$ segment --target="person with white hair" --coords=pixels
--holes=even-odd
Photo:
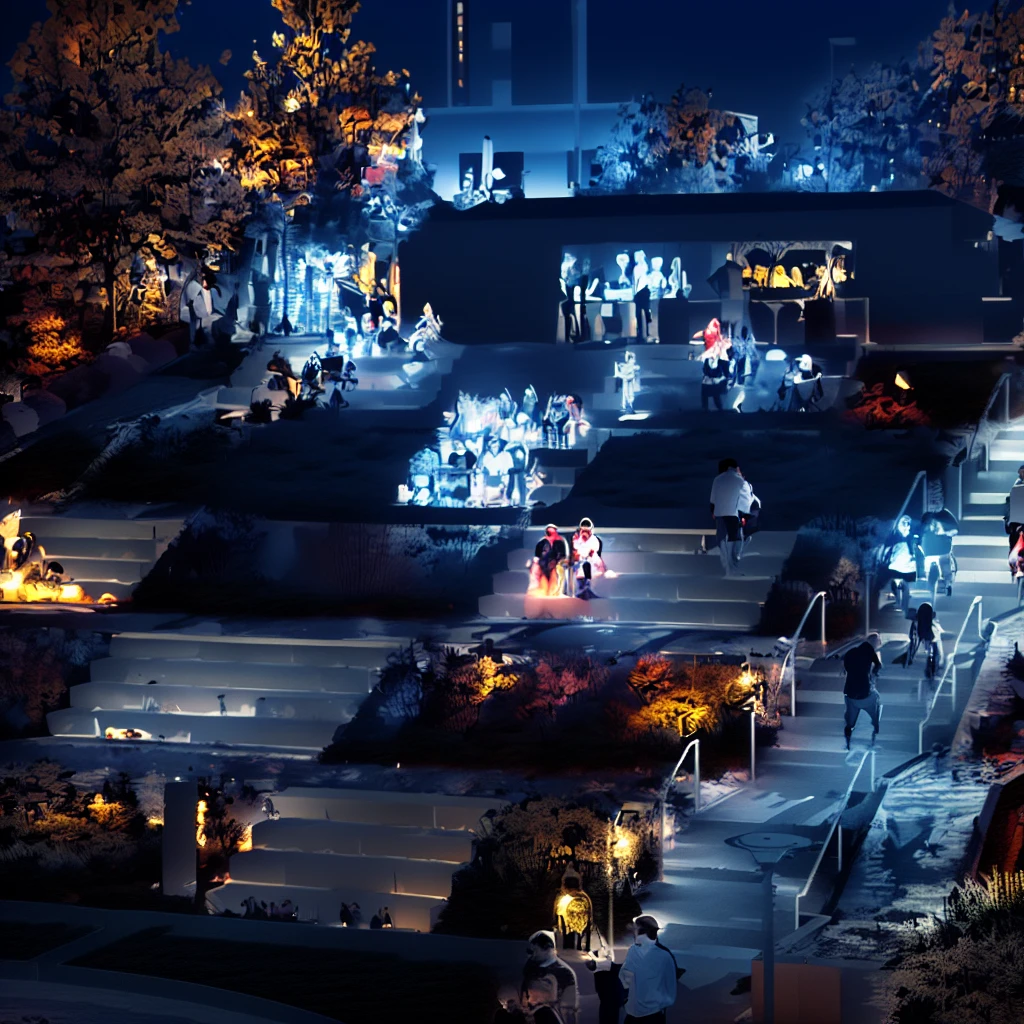
[[[577,596],[587,600],[596,597],[591,588],[592,576],[605,574],[606,567],[602,557],[603,543],[594,531],[594,523],[588,518],[583,518],[580,522],[579,527],[572,539],[573,560],[576,571]]]

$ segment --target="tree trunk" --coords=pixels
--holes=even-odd
[[[113,342],[116,319],[115,296],[116,266],[113,261],[105,261],[104,266],[104,282],[108,301],[104,313],[103,329],[102,336],[106,344]]]

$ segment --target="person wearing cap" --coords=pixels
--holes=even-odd
[[[675,1004],[677,994],[679,973],[675,959],[670,950],[658,941],[659,923],[651,915],[641,915],[634,920],[634,944],[628,951],[622,966],[619,977],[627,992],[625,1024],[665,1024],[667,1008]]]
[[[794,383],[801,383],[822,377],[822,371],[821,367],[814,363],[809,354],[802,354],[796,362],[794,377]]]
[[[568,556],[568,549],[565,541],[560,535],[556,525],[548,524],[545,529],[545,534],[535,547],[535,553],[530,565],[530,579],[529,592],[534,593],[538,596],[559,596],[561,592],[558,569]]]
[[[575,1024],[579,1008],[579,1001],[577,981],[573,968],[557,956],[554,932],[541,930],[529,936],[527,950],[527,958],[523,968],[520,996],[521,1003],[530,1010],[534,1021],[559,1022]]]
[[[587,517],[580,521],[579,527],[572,539],[573,559],[576,568],[577,596],[586,599],[595,597],[591,589],[591,583],[593,574],[601,575],[606,571],[602,556],[603,542],[594,532],[594,523]]]

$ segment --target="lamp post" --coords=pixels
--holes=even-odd
[[[748,851],[762,871],[762,919],[763,1005],[762,1024],[774,1024],[774,911],[773,876],[774,868],[783,858],[796,851],[810,846],[812,842],[808,838],[790,833],[753,832],[726,839],[728,845]]]

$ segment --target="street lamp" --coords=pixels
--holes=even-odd
[[[806,848],[812,844],[809,838],[789,833],[751,832],[727,839],[726,844],[749,852],[762,870],[762,921],[763,1005],[762,1024],[774,1024],[774,900],[772,879],[775,866],[784,858],[797,850]]]

